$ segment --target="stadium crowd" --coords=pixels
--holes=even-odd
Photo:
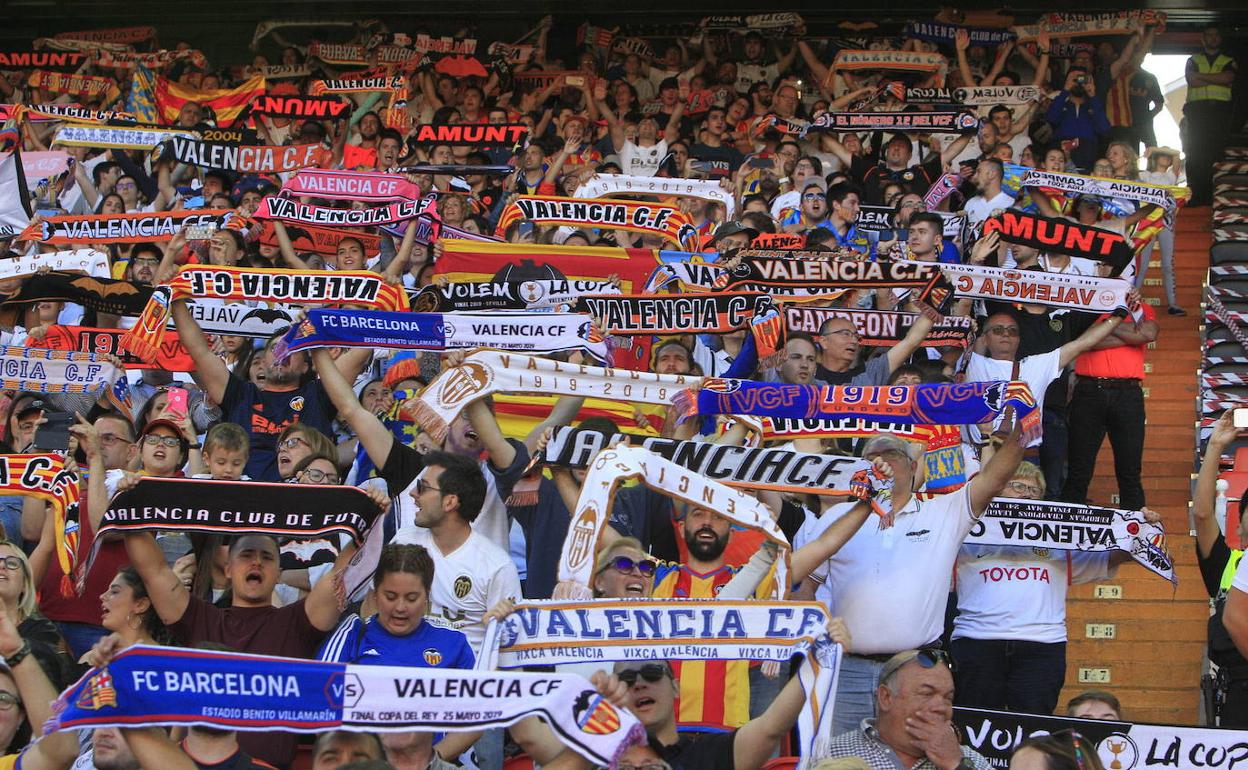
[[[1169,314],[1181,316],[1172,270],[1175,210],[1211,198],[1210,167],[1225,143],[1233,65],[1213,27],[1188,65],[1188,167],[1151,129],[1165,99],[1143,63],[1165,15],[1137,11],[1006,24],[947,12],[893,32],[854,28],[816,39],[796,13],[706,18],[679,36],[635,34],[547,17],[513,43],[355,23],[263,22],[248,61],[208,62],[193,39],[162,49],[148,27],[62,34],[4,56],[0,176],[0,356],[4,371],[0,591],[0,761],[27,769],[428,768],[612,765],[630,770],[758,769],[782,753],[815,768],[1101,768],[1097,743],[1074,728],[997,747],[972,743],[958,709],[1121,721],[1117,698],[1096,690],[1059,705],[1066,674],[1066,587],[1109,577],[1128,561],[1174,577],[1142,483],[1145,359],[1159,323],[1138,292],[1156,250]],[[447,681],[439,709],[483,683],[534,682],[510,671],[529,659],[556,695],[496,697],[501,716],[399,717],[331,726],[306,716],[215,715],[195,704],[270,705],[241,672],[325,672],[408,668],[413,687]],[[1212,515],[1218,459],[1237,435],[1227,416],[1217,427],[1197,488],[1198,544],[1207,584],[1225,597],[1236,562]],[[1246,595],[1233,592],[1225,630],[1211,621],[1228,666],[1248,683]],[[1087,498],[1105,436],[1112,444],[1119,502]],[[690,644],[665,655],[630,605]],[[1244,725],[1248,688],[1230,688],[1222,725]],[[1082,542],[1058,531],[1077,520],[1100,533]],[[568,734],[619,737],[604,754]],[[365,685],[368,719],[392,704]],[[727,627],[766,652],[741,654]],[[296,687],[286,706],[312,708]]]

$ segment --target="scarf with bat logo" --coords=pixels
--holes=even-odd
[[[55,301],[75,303],[95,312],[132,317],[140,316],[153,294],[153,287],[132,282],[66,272],[52,271],[31,276],[25,279],[17,293],[4,299],[0,307],[0,323],[11,327],[24,309],[23,305],[34,302]]]
[[[254,300],[284,304],[358,304],[380,310],[408,310],[408,297],[402,289],[386,284],[380,275],[366,271],[338,271],[296,270],[191,265],[183,267],[170,283],[156,288],[135,326],[123,336],[120,347],[146,361],[153,361],[160,349],[174,299],[205,298],[228,300]]]

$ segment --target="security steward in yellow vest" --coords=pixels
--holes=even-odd
[[[1236,64],[1234,59],[1221,52],[1222,38],[1217,26],[1209,26],[1202,33],[1203,51],[1189,58],[1186,65],[1186,76],[1188,91],[1184,111],[1187,126],[1183,141],[1188,181],[1193,193],[1190,205],[1209,205],[1212,198],[1212,164],[1220,159],[1227,143],[1232,115],[1232,85],[1236,76]]]
[[[1214,612],[1208,622],[1208,657],[1219,669],[1217,677],[1202,681],[1202,689],[1211,725],[1215,712],[1220,715],[1220,725],[1224,727],[1248,727],[1248,661],[1239,652],[1223,624],[1227,594],[1244,551],[1230,549],[1215,517],[1216,489],[1221,457],[1239,436],[1233,425],[1233,409],[1228,409],[1215,425],[1208,441],[1196,484],[1192,507],[1196,531],[1198,564],[1205,587],[1213,602]],[[1248,490],[1241,495],[1238,533],[1240,544],[1248,544]]]

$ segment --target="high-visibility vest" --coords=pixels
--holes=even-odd
[[[1244,550],[1232,549],[1231,556],[1224,568],[1220,581],[1220,595],[1225,595],[1230,589],[1240,561],[1244,555]]]
[[[1189,88],[1187,97],[1188,101],[1231,101],[1231,87],[1227,85],[1206,85],[1194,88]],[[1200,74],[1217,74],[1222,72],[1233,62],[1232,58],[1224,54],[1220,54],[1211,62],[1206,54],[1201,53],[1192,56],[1191,60]]]

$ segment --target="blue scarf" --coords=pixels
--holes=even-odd
[[[528,715],[540,715],[567,746],[597,765],[610,765],[627,746],[645,735],[637,719],[605,702],[585,679],[575,675],[497,672],[356,665],[274,657],[139,645],[121,652],[104,668],[91,670],[56,700],[49,730],[144,725],[198,725],[245,731],[279,730],[306,733],[335,729],[362,732],[427,730],[467,731],[512,725]]]
[[[673,402],[686,416],[724,414],[767,416],[774,418],[807,419],[860,418],[900,424],[949,425],[977,424],[994,420],[1006,407],[1012,407],[1026,434],[1038,429],[1040,413],[1035,398],[1025,383],[1000,381],[953,384],[925,384],[912,386],[820,386],[764,383],[745,380],[707,378],[699,391],[685,390]]]

